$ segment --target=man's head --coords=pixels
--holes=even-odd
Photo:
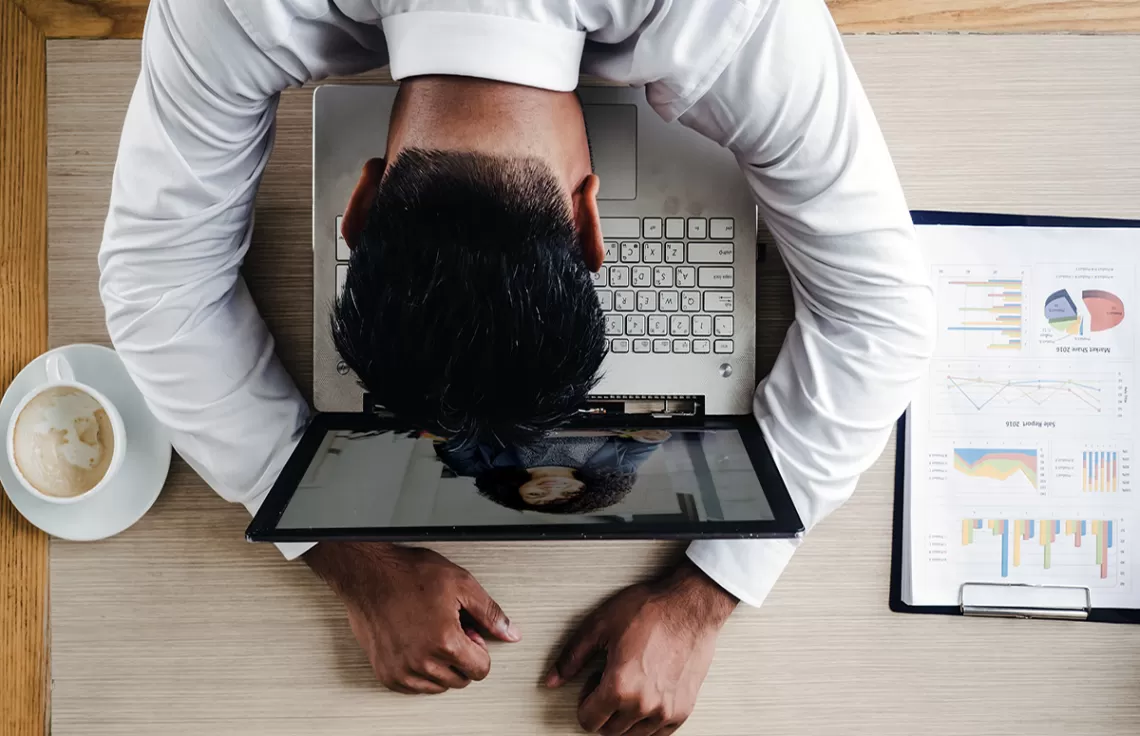
[[[473,153],[405,149],[387,166],[351,256],[345,288],[332,313],[333,336],[338,351],[376,400],[406,422],[450,436],[496,437],[504,441],[524,440],[561,423],[580,406],[595,383],[605,352],[603,319],[581,242],[564,192],[549,168],[539,159]]]
[[[476,477],[476,487],[480,494],[504,507],[517,510],[529,510],[558,514],[582,514],[601,511],[618,503],[630,492],[637,475],[613,469],[595,470],[579,469],[557,466],[532,468],[493,468]]]

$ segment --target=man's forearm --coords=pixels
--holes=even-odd
[[[395,558],[393,554],[396,545],[384,543],[324,542],[317,545],[304,554],[303,558],[307,565],[337,593],[342,594],[347,589],[354,589],[363,584],[373,584],[379,579],[377,572],[394,564]]]
[[[715,582],[688,558],[684,558],[663,582],[669,589],[680,596],[680,600],[690,612],[692,617],[696,620],[714,623],[719,627],[726,621],[739,603],[738,599]]]

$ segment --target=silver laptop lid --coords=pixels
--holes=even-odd
[[[652,400],[648,406],[674,406],[681,397],[699,397],[705,412],[715,415],[748,414],[755,385],[755,309],[756,209],[732,154],[682,126],[663,122],[636,88],[580,88],[595,169],[601,180],[599,200],[607,252],[605,267],[595,279],[605,315],[610,347],[598,395]],[[348,248],[339,235],[339,218],[367,159],[384,155],[390,113],[397,86],[325,85],[315,90],[313,108],[314,375],[314,402],[320,411],[361,411],[365,406],[363,390],[334,349],[327,316],[347,270]]]

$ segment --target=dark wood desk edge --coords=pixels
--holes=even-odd
[[[19,370],[47,347],[46,79],[45,36],[11,0],[0,0],[0,229],[0,361],[0,391],[6,388]],[[47,730],[49,689],[47,619],[48,544],[46,536],[24,520],[3,496],[0,503],[0,731],[5,736],[41,736]]]
[[[840,30],[847,33],[950,32],[1010,33],[1140,33],[1140,5],[1118,0],[1078,0],[1067,2],[1048,0],[925,0],[920,3],[910,0],[827,0]],[[48,38],[137,38],[141,36],[148,0],[6,0],[20,7]]]

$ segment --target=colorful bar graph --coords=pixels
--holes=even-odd
[[[1001,537],[1001,578],[1009,578],[1011,563],[1013,568],[1021,567],[1022,558],[1022,542],[1036,538],[1043,549],[1043,569],[1050,570],[1053,564],[1052,549],[1063,529],[1064,537],[1072,537],[1073,549],[1081,549],[1085,538],[1091,534],[1095,539],[1095,563],[1099,568],[1100,579],[1107,579],[1109,575],[1109,550],[1114,548],[1114,520],[1064,520],[1063,528],[1061,520],[1003,519],[962,519],[962,546],[969,546],[975,543],[975,531],[988,528],[992,536]]]
[[[1082,492],[1116,492],[1118,488],[1118,451],[1083,451],[1082,456]]]
[[[949,285],[963,288],[963,306],[958,308],[959,324],[947,327],[948,331],[993,333],[993,338],[987,348],[999,350],[1020,350],[1022,341],[1022,279],[990,279],[975,281],[950,281]],[[982,302],[983,306],[971,306]]]

